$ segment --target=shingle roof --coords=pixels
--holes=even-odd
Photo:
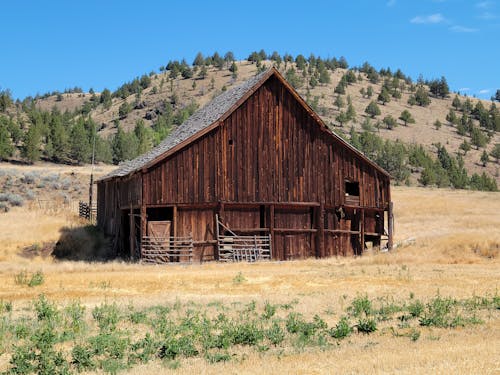
[[[103,180],[115,177],[122,177],[139,170],[160,156],[198,132],[212,124],[225,114],[234,105],[272,69],[269,69],[251,78],[242,84],[223,93],[215,98],[197,111],[183,123],[177,127],[174,131],[157,146],[148,152],[132,160],[120,164],[119,167],[98,180]]]

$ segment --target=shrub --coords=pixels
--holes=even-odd
[[[95,369],[96,365],[93,359],[93,354],[90,348],[80,345],[75,345],[72,350],[71,363],[75,366],[78,371],[86,371]]]
[[[377,330],[376,322],[374,319],[366,318],[364,319],[359,319],[357,325],[356,325],[358,332],[359,332],[367,334],[374,332]]]
[[[100,306],[95,307],[92,313],[93,319],[97,322],[98,326],[101,331],[114,331],[119,321],[119,314],[118,307],[114,303],[110,305],[110,304],[105,303]]]
[[[352,301],[351,306],[348,307],[347,311],[353,315],[355,317],[359,317],[364,314],[366,316],[370,315],[372,312],[372,307],[371,302],[366,295],[362,297],[359,296]]]
[[[0,193],[0,202],[7,202],[12,206],[21,206],[24,204],[24,200],[20,195],[11,193]]]
[[[335,327],[330,330],[330,336],[337,339],[342,339],[348,336],[352,333],[352,328],[349,324],[349,321],[347,317],[342,317]]]

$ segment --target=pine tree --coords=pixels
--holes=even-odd
[[[455,96],[452,102],[452,106],[457,110],[459,110],[461,108],[462,104],[458,96],[459,95],[455,95]]]
[[[407,110],[403,110],[400,115],[399,118],[400,120],[404,122],[404,126],[407,126],[408,123],[415,123],[415,119],[412,117],[411,113]]]
[[[79,164],[84,163],[90,161],[92,149],[89,141],[89,137],[87,131],[85,127],[85,123],[83,119],[79,119],[73,126],[71,130],[70,153],[71,158]]]
[[[343,99],[342,99],[341,95],[337,95],[337,96],[334,102],[334,105],[338,107],[337,108],[340,112],[340,109],[344,107],[345,104]]]
[[[486,168],[486,166],[489,161],[489,156],[487,152],[485,151],[487,150],[483,150],[483,152],[481,156],[480,160],[484,168],[485,166]]]
[[[7,127],[2,124],[0,124],[0,160],[5,160],[12,156],[13,152],[14,152],[14,148],[10,134],[7,129]]]
[[[495,158],[497,163],[499,163],[500,159],[500,143],[497,143],[493,148],[490,154],[491,156]]]
[[[395,119],[390,115],[387,116],[385,116],[383,120],[384,123],[387,127],[387,129],[391,130],[398,125]]]
[[[471,146],[469,142],[466,140],[465,140],[460,144],[459,148],[464,152],[464,157],[467,153],[467,152],[471,150]]]
[[[378,106],[376,102],[372,101],[371,101],[367,107],[366,106],[365,113],[367,113],[372,118],[374,118],[379,115],[381,114],[380,108]]]
[[[390,102],[390,95],[386,88],[384,87],[383,87],[377,99],[384,105],[389,102]]]
[[[203,66],[205,63],[205,58],[204,58],[202,53],[200,52],[198,52],[194,60],[192,65],[195,66]]]
[[[416,104],[417,104],[424,107],[428,106],[431,102],[426,89],[422,86],[419,86],[416,91],[415,96],[414,96]]]
[[[471,133],[471,141],[474,146],[476,146],[476,149],[480,149],[478,148],[483,147],[486,145],[487,139],[483,132],[478,128],[477,127],[473,127]]]
[[[438,130],[441,128],[442,124],[439,120],[436,120],[434,123],[434,125],[437,131]]]
[[[344,127],[342,126],[350,120],[345,112],[340,112],[336,117],[336,121],[341,125],[339,126]]]
[[[356,113],[353,105],[352,102],[349,102],[346,113],[346,115],[348,119],[348,121],[356,121]]]
[[[136,137],[138,142],[137,151],[138,155],[144,154],[145,153],[150,150],[151,146],[151,138],[150,134],[149,129],[144,126],[144,121],[140,118],[136,123],[136,125],[134,129],[134,133]]]
[[[446,119],[451,125],[456,124],[458,120],[456,116],[455,111],[452,109],[450,109],[448,115],[447,113]]]
[[[38,161],[40,157],[41,137],[40,131],[36,125],[31,125],[28,130],[25,134],[23,141],[23,146],[21,150],[21,155],[27,162],[32,163]]]
[[[366,95],[369,99],[370,98],[373,96],[374,90],[373,92],[373,88],[370,84],[367,88]]]

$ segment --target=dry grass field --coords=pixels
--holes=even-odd
[[[404,304],[417,299],[425,303],[440,296],[462,301],[477,297],[494,298],[500,292],[500,195],[495,193],[395,187],[393,191],[396,221],[396,243],[403,244],[390,253],[369,253],[362,257],[249,264],[195,264],[187,266],[149,266],[119,262],[97,263],[56,261],[49,257],[25,258],[19,255],[21,247],[46,241],[57,241],[63,226],[77,227],[84,225],[72,215],[64,212],[48,214],[35,209],[16,207],[0,216],[0,301],[12,302],[12,316],[23,316],[41,293],[61,307],[78,300],[87,309],[86,319],[91,321],[90,311],[104,302],[115,303],[121,308],[147,309],[160,304],[192,306],[210,310],[211,305],[232,306],[245,306],[255,301],[258,310],[262,310],[265,303],[291,305],[309,321],[317,314],[331,327],[335,327],[354,299],[365,296],[379,307],[386,301],[396,304]],[[500,311],[497,307],[476,312],[483,323],[445,328],[430,326],[416,327],[419,336],[411,340],[401,323],[379,321],[376,332],[369,335],[354,334],[336,344],[323,346],[288,347],[263,351],[246,346],[230,347],[232,359],[212,364],[201,356],[181,357],[175,363],[156,360],[124,370],[134,374],[153,373],[292,373],[296,374],[359,373],[385,373],[500,374]],[[25,270],[29,276],[41,270],[45,280],[41,285],[32,287],[16,284],[16,275]],[[0,371],[9,368],[9,352],[0,352]]]

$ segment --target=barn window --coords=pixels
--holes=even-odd
[[[229,139],[228,143],[229,145],[233,145],[233,140],[231,139]]]
[[[346,180],[345,183],[345,195],[348,196],[354,196],[359,197],[359,182],[357,182]]]

